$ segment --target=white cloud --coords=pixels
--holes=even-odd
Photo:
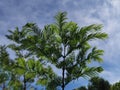
[[[120,81],[120,76],[119,78],[120,74],[115,72],[119,72],[119,70],[115,70],[113,71],[104,71],[99,75],[102,77],[107,80],[110,80],[108,81],[112,84]]]
[[[83,26],[96,23],[99,24],[104,24],[103,31],[109,34],[109,38],[105,41],[101,43],[102,42],[98,42],[97,45],[98,45],[105,50],[104,60],[105,59],[103,65],[109,64],[110,67],[104,67],[105,70],[101,75],[111,81],[112,83],[117,81],[120,80],[119,76],[120,71],[116,69],[120,68],[119,64],[120,60],[119,59],[120,55],[119,50],[120,52],[120,24],[120,0],[101,0],[101,3],[96,0],[96,2],[93,0],[91,0],[92,4],[90,5],[87,0],[80,0],[79,2],[76,0],[62,0],[58,2],[57,2],[53,0],[47,1],[35,0],[37,1],[31,0],[29,1],[27,0],[22,3],[21,2],[23,2],[23,0],[20,2],[16,5],[14,4],[18,3],[14,1],[16,0],[12,0],[12,2],[9,1],[9,2],[4,1],[0,2],[0,10],[2,9],[4,16],[0,15],[2,18],[0,21],[0,44],[6,44],[9,42],[4,36],[4,34],[7,34],[7,30],[15,28],[17,26],[19,27],[27,22],[32,21],[37,23],[40,27],[44,25],[45,24],[52,22],[54,14],[56,14],[56,12],[60,10],[67,11],[68,13],[68,19],[76,22],[80,25],[78,26]],[[61,74],[56,68],[55,71],[56,72],[60,75]],[[107,68],[111,69],[109,70],[105,69]]]
[[[101,42],[96,44],[101,47],[101,48],[105,50],[104,59],[104,63],[102,64],[106,65],[110,65],[108,66],[110,67],[104,66],[104,70],[105,70],[101,75],[107,79],[108,81],[109,79],[111,83],[118,82],[116,81],[120,80],[119,75],[120,77],[119,70],[115,70],[119,68],[120,68],[119,64],[120,60],[119,61],[120,52],[119,54],[120,48],[120,30],[119,32],[120,28],[120,17],[119,19],[120,13],[120,0],[106,0],[102,5],[101,7],[100,5],[90,8],[89,10],[85,9],[83,10],[78,9],[72,12],[68,13],[72,19],[78,23],[82,26],[91,24],[96,23],[100,24],[99,23],[104,25],[103,30],[104,32],[108,33],[109,37],[105,42],[101,43]],[[111,70],[107,70],[108,67]]]
[[[115,13],[120,15],[120,0],[109,0],[107,1],[111,4],[114,9],[114,11]]]

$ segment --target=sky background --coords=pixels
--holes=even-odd
[[[103,24],[103,31],[107,33],[108,33],[109,37],[107,40],[103,41],[95,42],[98,46],[100,48],[104,50],[105,52],[103,57],[104,61],[104,62],[99,65],[102,65],[104,69],[104,71],[99,75],[102,77],[110,81],[110,83],[114,83],[120,80],[120,54],[120,0],[0,0],[0,45],[7,44],[10,42],[5,37],[6,34],[8,34],[7,30],[14,30],[17,26],[20,28],[28,22],[35,22],[41,29],[44,25],[49,24],[54,22],[54,17],[58,11],[65,11],[68,13],[68,17],[70,21],[73,21],[77,23],[80,27],[92,24]],[[72,90],[72,89],[81,85],[87,85],[86,80],[84,79],[80,79],[80,80],[70,83],[66,88],[66,90]]]

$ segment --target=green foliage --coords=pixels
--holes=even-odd
[[[10,63],[9,56],[8,52],[6,50],[6,46],[0,46],[0,67],[5,69],[8,64]]]
[[[14,44],[9,44],[8,47],[13,50],[16,54],[15,61],[14,59],[14,64],[12,70],[11,69],[12,76],[10,80],[9,85],[14,89],[19,89],[21,88],[25,90],[28,86],[28,82],[29,84],[35,82],[36,77],[38,80],[36,81],[37,85],[38,83],[42,85],[46,85],[48,81],[47,81],[50,77],[51,76],[54,74],[50,67],[48,66],[44,66],[43,64],[45,63],[41,62],[41,59],[36,57],[28,51],[23,49],[25,47],[20,44],[21,40],[24,40],[22,39],[26,38],[25,34],[26,35],[27,35],[26,31],[24,32],[20,32],[17,27],[17,31],[16,29],[15,32],[11,31],[9,31],[11,35],[6,35],[8,39],[12,40],[13,42],[14,40]],[[27,38],[31,39],[30,38],[30,36],[27,37]],[[26,24],[26,25],[31,26],[31,25]],[[25,37],[23,37],[24,35]],[[24,27],[23,28],[24,30]]]
[[[47,84],[50,79],[51,83],[55,82],[55,78],[56,76],[51,69],[50,70],[48,66],[48,69],[42,66],[41,63],[46,63],[46,66],[53,65],[57,68],[62,70],[62,74],[61,81],[57,85],[62,87],[63,90],[67,84],[73,80],[77,79],[80,77],[85,77],[89,78],[94,76],[96,75],[103,70],[101,67],[90,67],[89,64],[94,61],[99,62],[103,61],[102,60],[101,56],[102,56],[104,51],[96,48],[95,46],[91,46],[89,42],[90,41],[97,39],[99,39],[103,40],[107,38],[107,34],[103,32],[101,32],[102,25],[100,24],[94,24],[80,28],[77,23],[73,22],[68,22],[67,19],[67,13],[65,12],[58,12],[58,13],[55,17],[55,23],[44,26],[45,27],[41,30],[35,23],[28,23],[24,26],[23,26],[21,31],[17,28],[13,31],[9,30],[10,34],[11,35],[6,35],[7,38],[14,41],[18,45],[13,44],[8,46],[11,48],[15,51],[18,57],[16,61],[17,68],[15,69],[19,69],[14,73],[17,73],[21,75],[25,75],[34,68],[35,68],[38,75],[42,75],[43,79],[39,78],[38,83],[42,84],[43,85]],[[39,61],[34,61],[30,60],[30,62],[27,58],[32,55],[40,59],[40,63],[37,62]],[[25,50],[29,52],[28,54],[23,55],[21,50]],[[38,66],[33,66],[37,63]],[[50,77],[52,73],[53,77]],[[48,78],[46,82],[46,77]],[[47,71],[51,70],[50,71],[50,72]],[[32,75],[27,75],[30,76]]]
[[[18,89],[19,90],[23,88],[23,86],[20,80],[19,81],[19,76],[14,74],[15,73],[12,73],[11,78],[9,82],[9,88],[13,88],[13,90]]]
[[[88,89],[84,86],[79,87],[81,88],[73,89],[76,90],[86,90]]]
[[[114,83],[116,84],[111,85],[111,90],[120,90],[120,81],[118,82]]]
[[[110,86],[109,82],[103,79],[104,78],[95,77],[90,80],[90,84],[88,86],[88,90],[110,90]]]
[[[8,47],[4,46],[0,46],[0,85],[3,86],[3,89],[7,88],[7,84],[6,83],[10,78],[10,73],[11,67],[9,66],[12,66],[12,63],[9,58],[9,55],[6,49]]]
[[[51,90],[52,87],[52,90],[57,90],[57,87],[60,86],[61,86],[62,80],[62,78],[57,76],[55,76],[51,79],[50,79],[46,87],[47,90]]]
[[[112,90],[110,88],[111,86],[108,81],[103,79],[103,78],[98,77],[94,77],[90,79],[89,82],[88,86],[87,87],[83,86],[82,86],[78,88],[73,90]],[[113,89],[116,90],[118,89]]]
[[[0,72],[0,84],[1,84],[9,79],[9,77],[7,73]]]

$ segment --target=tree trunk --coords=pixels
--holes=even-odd
[[[63,63],[62,74],[62,90],[64,90],[65,86],[65,63]],[[65,45],[64,47],[64,51],[63,62],[65,62]]]
[[[2,90],[5,90],[5,83],[3,83],[3,85]]]
[[[62,73],[62,90],[64,90],[65,86],[65,75],[64,77],[65,73],[65,68],[63,66]]]
[[[24,83],[23,90],[26,90],[26,83]]]
[[[24,82],[23,90],[26,90],[26,85],[25,74],[24,76],[24,80],[23,84]]]

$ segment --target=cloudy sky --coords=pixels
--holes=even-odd
[[[53,23],[54,21],[54,17],[58,11],[67,11],[69,20],[78,23],[80,27],[83,26],[89,25],[94,23],[95,24],[104,24],[103,31],[109,34],[109,38],[102,42],[100,41],[96,44],[101,48],[105,50],[105,52],[103,58],[104,58],[104,62],[101,64],[104,68],[104,71],[99,75],[102,77],[103,77],[108,80],[112,83],[116,82],[120,80],[120,69],[119,71],[120,65],[120,41],[120,0],[0,0],[0,45],[7,44],[8,44],[9,41],[6,39],[4,35],[8,34],[7,30],[12,30],[17,26],[20,28],[28,22],[36,22],[39,27],[43,27],[46,24]],[[75,87],[82,85],[86,85],[86,80],[81,80],[83,81],[76,81],[69,84],[66,88],[66,90],[68,89],[70,90]]]

